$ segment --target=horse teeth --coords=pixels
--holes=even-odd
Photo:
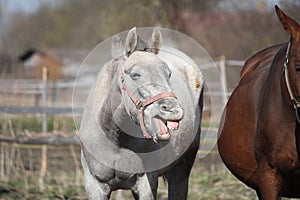
[[[171,130],[177,130],[178,128],[171,127],[167,127]]]

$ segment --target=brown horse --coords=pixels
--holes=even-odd
[[[300,26],[291,18],[276,6],[275,6],[278,17],[284,28],[288,32],[291,37],[290,41],[286,44],[277,45],[263,50],[248,59],[241,73],[241,79],[238,85],[232,94],[225,109],[219,130],[220,136],[218,142],[218,146],[220,154],[224,162],[229,169],[237,178],[256,191],[259,199],[266,200],[278,200],[281,196],[288,197],[300,197],[300,165],[299,161],[300,137],[300,119],[299,121],[300,110]]]

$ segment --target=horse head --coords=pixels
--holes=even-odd
[[[298,23],[290,17],[288,16],[276,5],[275,7],[277,15],[283,27],[290,36],[290,38],[291,38],[286,51],[284,64],[285,78],[286,83],[288,90],[290,98],[295,108],[299,108],[300,106],[300,50],[300,27]]]
[[[136,33],[136,28],[132,28],[128,34],[125,43],[125,54],[122,58],[122,67],[120,77],[120,90],[122,91],[123,103],[128,113],[133,121],[140,126],[145,137],[154,139],[154,141],[161,140],[168,140],[170,137],[170,132],[176,131],[178,129],[180,121],[183,117],[184,112],[182,107],[176,96],[173,92],[169,81],[171,76],[171,71],[167,64],[162,61],[157,55],[160,49],[162,38],[160,31],[155,29],[152,34],[152,37],[149,43],[142,40]]]

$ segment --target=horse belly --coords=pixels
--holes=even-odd
[[[221,124],[219,129],[219,133],[218,146],[220,155],[223,161],[230,171],[239,179],[243,182],[251,187],[255,185],[256,179],[254,174],[258,166],[254,156],[254,148],[253,150],[254,143],[255,117],[255,108],[253,105],[253,99],[249,98],[251,91],[246,85],[245,87],[240,87],[233,93],[228,102],[222,118]]]

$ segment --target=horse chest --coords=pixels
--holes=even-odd
[[[258,125],[255,136],[255,147],[256,145],[255,152],[256,158],[259,160],[262,156],[266,157],[271,167],[278,167],[287,173],[291,170],[293,170],[299,167],[299,163],[297,154],[295,138],[295,130],[290,127],[295,127],[288,123],[272,121],[269,120],[268,122],[264,122],[258,123]],[[274,126],[275,123],[278,126]]]

